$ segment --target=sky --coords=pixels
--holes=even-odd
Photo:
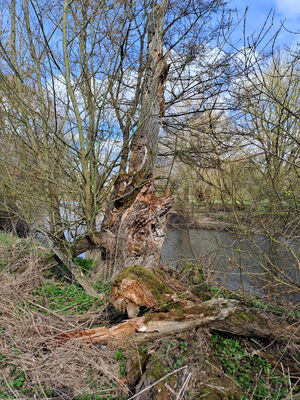
[[[300,42],[300,0],[233,0],[229,3],[232,7],[236,7],[240,13],[244,12],[246,7],[248,6],[247,21],[247,31],[249,36],[253,32],[259,32],[270,10],[271,9],[275,11],[274,29],[279,26],[281,22],[284,22],[284,26],[289,30],[294,32],[298,32],[298,35],[293,35],[289,33],[284,28],[278,36],[278,44],[283,47],[286,45],[292,45]],[[237,38],[241,35],[241,31],[237,31],[235,34]]]

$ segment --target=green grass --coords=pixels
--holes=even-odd
[[[257,355],[247,353],[241,342],[236,338],[228,337],[217,334],[211,336],[211,344],[217,356],[220,360],[225,373],[233,377],[242,390],[243,394],[240,400],[259,400],[267,398],[270,399],[285,399],[290,392],[290,383],[286,376],[274,369],[270,363]],[[294,394],[298,393],[300,387],[294,387]]]
[[[53,311],[74,314],[82,314],[89,310],[97,302],[95,310],[99,309],[104,304],[104,300],[95,300],[95,298],[88,295],[85,292],[81,287],[76,284],[65,282],[57,282],[50,280],[44,283],[41,287],[36,290],[34,294],[37,300],[37,303]],[[99,282],[96,285],[98,292],[104,294],[105,297],[109,295],[111,288],[110,283]]]
[[[9,247],[10,247],[16,244],[17,241],[21,241],[17,237],[10,233],[4,233],[0,232],[0,246]]]
[[[22,369],[13,365],[10,365],[6,375],[7,375],[5,379],[3,379],[3,374],[0,378],[0,399],[9,399],[16,398],[15,395],[24,397],[25,398],[36,398],[37,394],[39,398],[53,397],[53,392],[49,389],[42,389],[37,385],[32,385],[25,373]],[[1,365],[2,361],[4,362],[5,360],[0,354],[0,370],[5,364]]]
[[[80,257],[75,257],[73,260],[76,264],[81,270],[84,274],[85,274],[89,273],[94,266],[94,260],[90,259],[88,259]]]
[[[115,355],[115,359],[118,361],[120,369],[119,374],[120,372],[120,378],[123,378],[126,374],[126,358],[124,354],[123,349],[120,349],[116,351]]]

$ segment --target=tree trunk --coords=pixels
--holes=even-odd
[[[160,124],[164,109],[164,84],[168,70],[167,62],[162,50],[163,32],[163,19],[167,1],[163,0],[160,4],[153,4],[149,14],[148,33],[145,74],[142,88],[141,103],[138,126],[131,143],[131,151],[129,159],[128,172],[124,172],[124,168],[120,169],[120,173],[115,182],[109,205],[107,208],[102,226],[101,235],[91,234],[91,239],[99,249],[101,253],[101,258],[91,276],[94,281],[100,278],[108,279],[114,277],[126,266],[141,264],[146,267],[155,267],[160,261],[160,254],[166,231],[166,216],[172,204],[172,196],[157,198],[154,194],[153,171],[157,152]]]

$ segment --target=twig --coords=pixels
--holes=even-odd
[[[191,376],[191,372],[190,372],[187,377],[180,390],[176,398],[176,400],[180,400],[181,396],[184,394],[184,390],[185,391],[189,380]]]
[[[53,311],[29,299],[26,299],[26,301],[34,306],[43,310],[59,319],[63,321],[64,322],[66,322],[66,318],[65,318]],[[72,327],[73,327],[77,326],[75,325],[71,322],[68,321]]]
[[[142,393],[148,390],[153,387],[157,384],[165,379],[170,376],[177,372],[186,368],[187,368],[187,366],[183,366],[183,367],[177,369],[167,374],[163,377],[158,380],[144,389],[142,390],[138,393],[129,398],[128,400],[132,400],[133,399]]]

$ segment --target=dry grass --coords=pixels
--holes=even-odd
[[[15,398],[33,397],[38,398],[52,396],[59,398],[68,399],[84,394],[98,393],[101,398],[114,398],[126,389],[119,379],[119,366],[114,358],[115,350],[100,346],[88,346],[77,340],[69,342],[63,346],[51,345],[55,334],[72,329],[80,329],[84,326],[89,326],[95,317],[95,312],[85,314],[84,322],[82,319],[54,312],[34,305],[37,301],[34,292],[43,282],[42,273],[39,267],[39,257],[33,256],[26,258],[26,269],[22,274],[1,273],[0,278],[0,362],[1,366],[0,371],[0,397]],[[22,369],[21,382],[17,376]],[[102,315],[97,315],[97,323]],[[103,312],[103,321],[105,316]]]

